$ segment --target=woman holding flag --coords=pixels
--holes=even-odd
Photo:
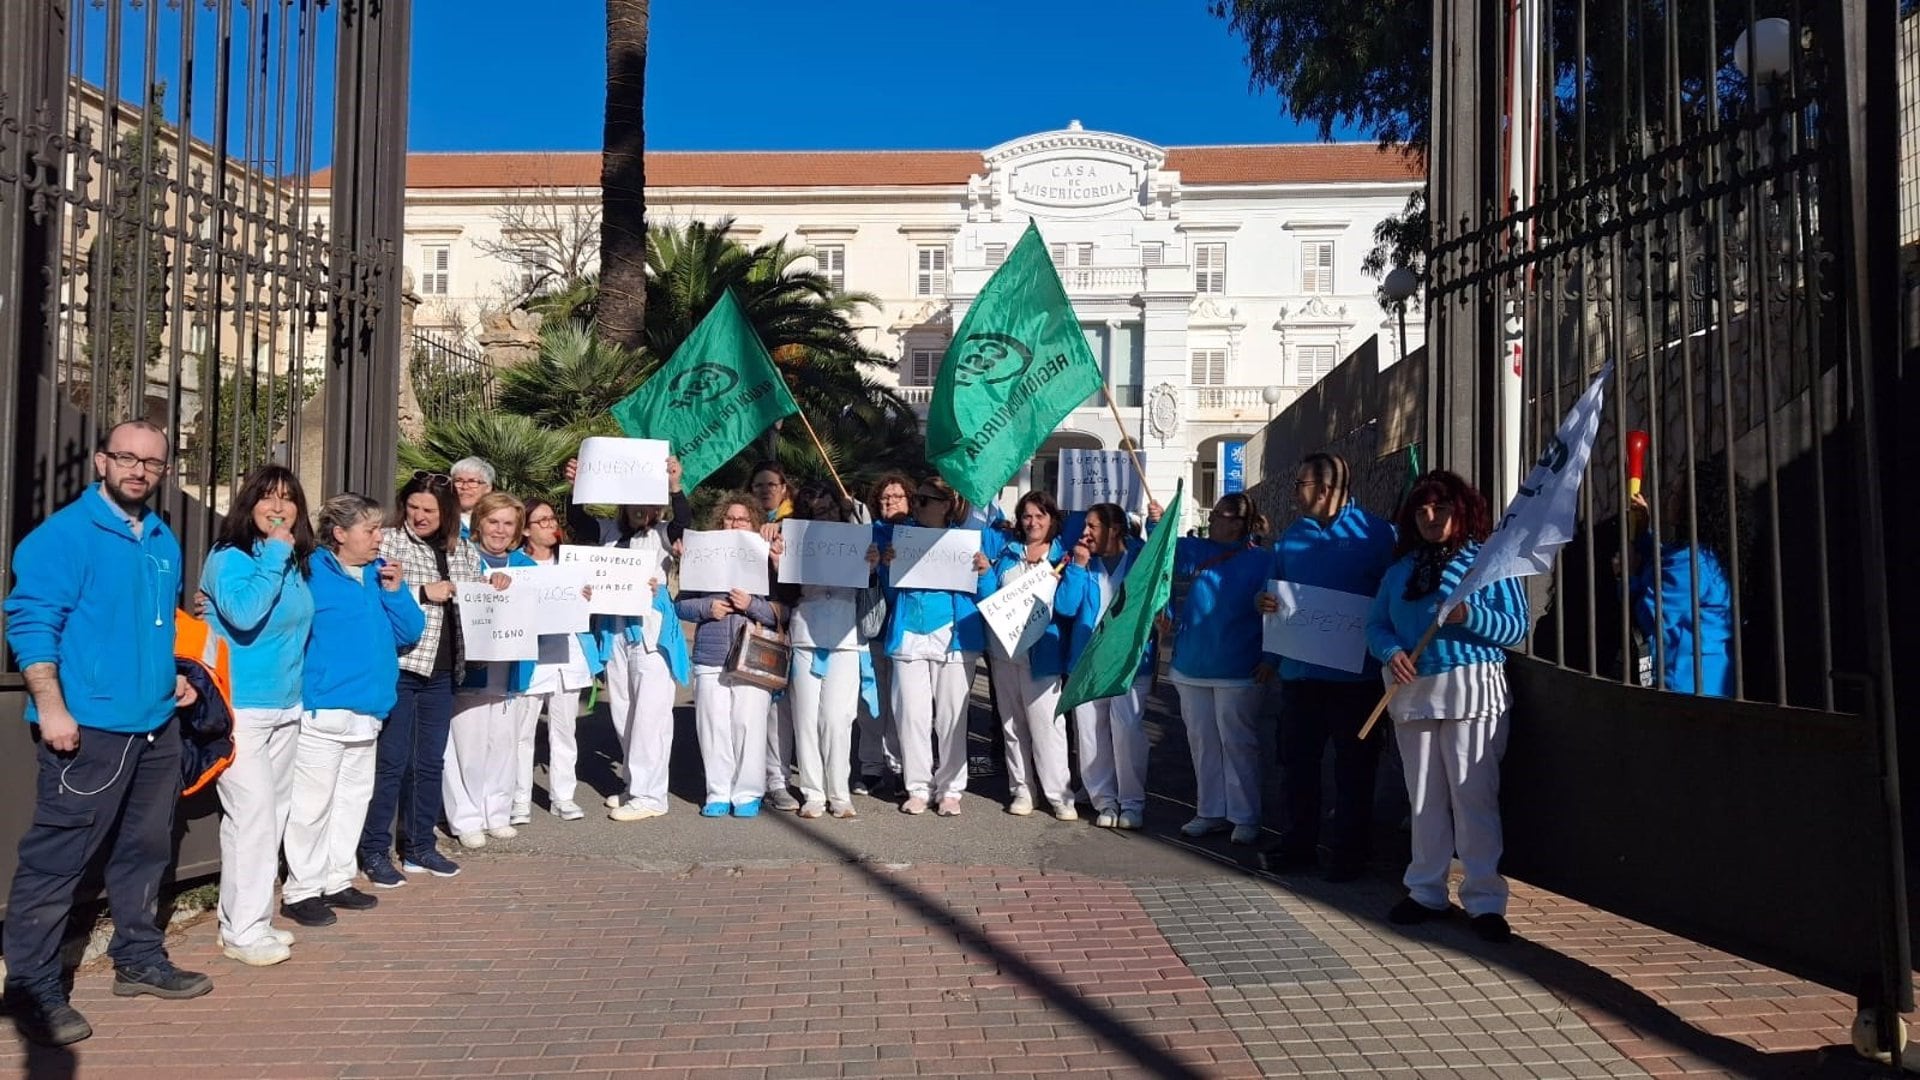
[[[1073,717],[1083,785],[1095,809],[1095,826],[1135,830],[1143,828],[1149,743],[1143,720],[1157,659],[1157,646],[1151,640],[1142,655],[1137,674],[1124,693],[1076,706]],[[1056,609],[1068,624],[1066,669],[1072,670],[1144,544],[1129,533],[1126,512],[1116,503],[1101,503],[1090,507],[1055,598]]]
[[[1073,800],[1065,718],[1056,712],[1067,667],[1062,622],[1053,617],[1040,637],[1024,655],[1011,656],[997,639],[990,644],[989,658],[1003,733],[1010,802],[1008,812],[1019,817],[1033,813],[1035,789],[1046,798],[1055,818],[1065,822],[1079,819]],[[1015,507],[1017,538],[993,557],[979,587],[982,597],[1029,574],[1058,574],[1063,552],[1059,541],[1064,517],[1053,497],[1044,491],[1031,491],[1021,497]]]
[[[923,814],[935,801],[940,816],[958,816],[968,777],[964,723],[976,664],[985,643],[985,629],[972,594],[931,589],[891,589],[886,647],[894,672],[893,707],[899,730],[906,797],[900,811],[912,815]],[[968,518],[968,501],[937,475],[918,484],[913,500],[913,524],[925,528],[956,528]],[[983,577],[989,569],[984,553],[975,557],[975,568]],[[937,773],[933,757],[935,740],[939,748]],[[883,551],[883,561],[891,562],[892,547]]]
[[[1497,870],[1503,844],[1498,799],[1499,765],[1507,739],[1510,696],[1504,672],[1505,650],[1521,643],[1530,623],[1526,596],[1516,576],[1497,580],[1455,602],[1455,591],[1492,529],[1487,498],[1457,474],[1435,469],[1416,481],[1397,514],[1398,561],[1386,572],[1372,606],[1367,631],[1370,652],[1383,666],[1392,694],[1389,704],[1412,809],[1412,858],[1404,879],[1409,894],[1388,912],[1395,924],[1419,923],[1447,913],[1449,864],[1456,852],[1465,871],[1459,898],[1477,935],[1489,942],[1506,941],[1511,933],[1504,916],[1509,888]]]
[[[1170,612],[1159,631],[1173,639],[1171,678],[1179,694],[1195,771],[1197,813],[1180,831],[1195,838],[1230,830],[1232,843],[1250,845],[1259,840],[1261,812],[1259,742],[1255,726],[1270,669],[1261,661],[1261,628],[1253,599],[1266,585],[1271,560],[1252,543],[1251,536],[1265,531],[1264,522],[1245,492],[1225,495],[1210,509],[1207,538],[1180,538],[1175,549]],[[1157,523],[1162,507],[1149,503],[1149,523]]]

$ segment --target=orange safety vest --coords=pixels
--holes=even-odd
[[[182,798],[203,790],[233,763],[237,750],[233,736],[233,713],[228,642],[214,633],[207,622],[182,610],[176,610],[175,668],[199,691],[195,703],[178,709],[182,748]]]

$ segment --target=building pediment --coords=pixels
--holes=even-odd
[[[982,154],[987,171],[969,179],[968,206],[970,221],[1003,221],[1011,210],[1014,217],[1070,218],[1134,215],[1149,219],[1172,217],[1178,201],[1178,174],[1163,170],[1167,152],[1153,144],[1114,133],[1086,131],[1075,121],[1065,129],[1035,134],[998,145]]]

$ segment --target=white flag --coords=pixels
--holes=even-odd
[[[1443,622],[1450,610],[1478,589],[1502,580],[1550,571],[1559,548],[1573,539],[1578,509],[1578,496],[1601,419],[1605,384],[1613,369],[1610,360],[1570,411],[1528,475],[1459,584],[1438,609],[1438,620]]]

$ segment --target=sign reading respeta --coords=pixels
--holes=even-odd
[[[787,518],[780,523],[784,541],[779,570],[779,580],[783,583],[861,588],[868,584],[871,574],[866,555],[873,544],[873,528],[869,525]]]

